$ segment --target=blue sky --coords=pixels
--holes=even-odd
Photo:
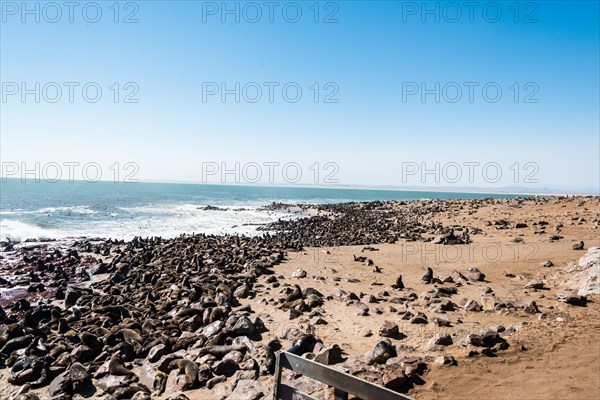
[[[239,8],[239,16],[223,13],[223,2],[179,1],[119,2],[119,15],[115,17],[114,1],[98,2],[103,13],[95,23],[95,8],[81,1],[69,21],[68,8],[61,6],[62,17],[54,24],[55,10],[44,2],[27,2],[29,8],[39,7],[39,22],[22,10],[22,2],[2,2],[1,51],[0,69],[2,85],[0,157],[4,163],[96,162],[104,166],[131,161],[140,167],[136,177],[143,180],[202,181],[202,163],[299,163],[304,173],[301,182],[311,182],[310,164],[336,163],[336,178],[343,184],[431,186],[514,186],[578,190],[585,188],[598,190],[600,162],[599,89],[599,5],[598,1],[568,2],[553,1],[521,2],[479,2],[470,19],[466,2],[318,1],[318,15],[313,1],[277,2],[271,23],[267,2],[226,2],[229,9]],[[474,162],[499,164],[503,177],[495,183],[481,177],[483,172],[476,168],[474,181],[435,179],[435,174],[402,176],[407,164],[433,168],[436,162],[442,166]],[[103,90],[99,101],[93,104],[84,98],[80,87],[92,81]],[[213,83],[232,88],[240,83],[240,103],[232,95],[206,94]],[[285,99],[281,88],[291,82],[303,92],[295,104]],[[49,81],[60,84],[63,92],[59,101],[51,103],[53,92],[41,93]],[[31,90],[39,81],[41,101],[36,103],[33,95],[21,96],[22,83]],[[525,163],[535,163],[535,182],[523,180]],[[242,88],[253,81],[262,88],[262,97],[254,103],[253,83],[244,97]],[[65,82],[76,82],[73,103],[69,102]],[[421,98],[421,88],[434,89],[439,82],[438,103],[433,92]],[[136,90],[137,103],[124,103],[123,96]],[[270,103],[266,83],[273,82],[274,96]],[[115,84],[119,87],[119,102],[114,102]],[[474,88],[472,102],[468,99],[468,85]],[[297,22],[291,23],[298,8],[302,13]],[[137,22],[123,23],[130,13]],[[496,87],[503,92],[493,103]],[[257,8],[263,15],[252,23]],[[422,4],[439,15],[425,13]],[[515,179],[515,161],[521,174]],[[490,89],[486,100],[482,87]]]

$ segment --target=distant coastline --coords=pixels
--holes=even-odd
[[[217,186],[256,187],[293,188],[301,189],[305,188],[324,189],[388,191],[405,192],[423,192],[464,194],[478,194],[526,196],[600,196],[600,188],[594,188],[590,187],[577,189],[553,188],[544,187],[540,188],[511,186],[494,187],[466,186],[409,186],[387,185],[345,184],[341,183],[332,185],[324,184],[298,183],[299,184],[285,183],[236,183],[206,182],[182,180],[141,180],[137,183],[162,184],[175,184]],[[21,178],[7,177],[0,177],[0,184],[7,180],[16,181]],[[111,183],[111,180],[100,180],[99,183]],[[84,180],[76,179],[71,182],[85,182]],[[66,179],[60,182],[68,182]]]
[[[346,190],[378,190],[406,192],[462,193],[504,195],[519,195],[534,196],[538,195],[551,196],[600,196],[600,189],[589,188],[577,189],[566,189],[540,188],[522,187],[524,188],[506,186],[497,188],[476,187],[420,186],[373,185],[355,184],[338,184],[333,186],[329,185],[304,183],[305,184],[273,183],[242,184],[230,183],[208,182],[165,180],[144,180],[139,183],[189,184],[194,185],[246,186],[249,187],[267,187],[300,188],[337,189]]]

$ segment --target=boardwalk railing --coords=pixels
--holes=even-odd
[[[412,400],[412,398],[393,391],[340,371],[319,363],[298,356],[287,352],[283,351],[278,353],[275,374],[275,381],[274,396],[275,400],[318,400],[313,397],[285,384],[281,383],[282,373],[282,369],[285,368],[323,383],[334,388],[334,396],[335,400],[348,400],[348,393],[363,400]]]

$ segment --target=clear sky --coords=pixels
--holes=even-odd
[[[304,175],[299,183],[315,181],[313,165],[319,162],[319,184],[330,171],[339,183],[370,185],[525,187],[598,191],[600,178],[599,73],[599,1],[476,2],[313,1],[241,2],[159,1],[119,2],[76,2],[72,9],[62,3],[2,1],[1,62],[2,98],[0,156],[3,163],[100,163],[108,180],[108,165],[131,162],[137,164],[136,179],[148,180],[204,181],[208,162],[212,166],[273,162],[299,164]],[[503,173],[501,179],[483,178],[482,166],[491,163]],[[466,178],[470,162],[477,162],[472,182]],[[439,172],[422,176],[422,168],[434,169],[440,163]],[[282,182],[282,171],[275,167],[275,182]],[[456,175],[456,165],[460,165],[461,179],[446,179]],[[211,181],[219,180],[219,173],[210,175]],[[97,102],[94,90],[103,90]]]

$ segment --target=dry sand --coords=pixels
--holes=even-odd
[[[583,239],[586,248],[600,245],[598,221],[598,198],[581,202],[575,199],[565,203],[553,202],[537,207],[516,208],[504,206],[483,207],[473,214],[469,210],[455,215],[439,215],[437,219],[447,225],[454,223],[482,229],[482,234],[472,235],[473,243],[469,245],[443,246],[426,243],[402,243],[377,245],[378,252],[361,252],[363,245],[323,249],[308,249],[301,253],[291,253],[289,261],[275,268],[276,273],[284,277],[280,282],[315,288],[327,296],[335,296],[335,300],[327,301],[322,317],[329,324],[317,326],[316,332],[326,345],[338,344],[348,354],[356,355],[369,352],[380,339],[378,330],[385,320],[394,321],[407,337],[401,340],[393,340],[393,344],[407,344],[421,349],[434,334],[441,331],[453,334],[455,341],[469,332],[476,332],[489,325],[525,325],[507,339],[511,346],[497,357],[468,357],[466,350],[459,346],[451,346],[446,350],[457,359],[458,366],[433,367],[423,377],[425,384],[414,388],[408,394],[419,399],[515,398],[524,399],[600,399],[600,296],[593,296],[587,307],[577,307],[558,302],[556,297],[568,276],[558,273],[579,259],[586,251],[574,251],[571,245]],[[463,322],[450,328],[439,328],[432,325],[416,325],[400,320],[398,312],[389,312],[390,305],[401,311],[402,306],[385,302],[368,304],[368,295],[377,296],[383,291],[395,292],[389,287],[401,273],[405,284],[419,294],[432,288],[420,281],[427,268],[432,266],[435,276],[456,276],[455,269],[465,274],[468,267],[478,267],[486,276],[485,281],[462,286],[454,297],[481,300],[483,288],[490,287],[501,300],[512,298],[536,302],[545,318],[523,312],[506,315],[495,312],[468,312],[463,310],[437,316]],[[287,312],[270,305],[262,305],[259,297],[248,303],[270,323],[272,335],[282,336],[288,326],[306,327],[308,318],[303,316],[290,322]],[[367,295],[361,298],[370,308],[369,316],[356,316],[356,305],[347,306],[336,297],[339,290]],[[526,223],[528,228],[500,230],[485,223],[501,219]],[[528,290],[523,287],[533,278],[548,279],[549,290]],[[353,255],[369,257],[381,269],[382,273],[373,273],[373,267],[353,261]],[[560,234],[564,238],[556,242],[548,242],[548,236],[555,233],[557,224],[564,224]],[[546,234],[534,234],[535,228],[532,223],[547,220]],[[309,274],[303,279],[290,278],[296,268],[303,268]],[[549,260],[555,264],[552,268],[543,267],[542,263]],[[420,355],[431,358],[438,354],[422,351]],[[273,298],[281,297],[277,292],[267,291]],[[517,237],[524,240],[518,244],[511,241]],[[505,277],[505,273],[516,274],[514,278]],[[372,337],[364,337],[367,331],[374,333]],[[430,318],[436,315],[423,309]],[[347,282],[355,278],[360,282]],[[374,312],[380,307],[382,314]]]

